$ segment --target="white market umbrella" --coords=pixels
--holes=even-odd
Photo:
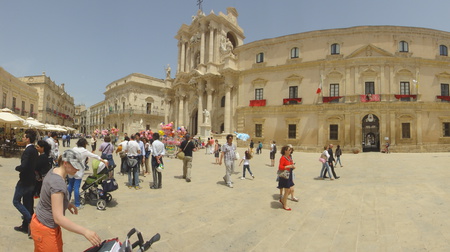
[[[25,120],[25,124],[30,128],[39,129],[45,129],[45,124],[40,122],[37,119],[30,117]]]
[[[44,130],[49,131],[64,132],[68,131],[67,130],[62,128],[55,125],[47,124],[45,124],[45,126]]]
[[[20,117],[17,115],[10,112],[5,112],[3,111],[5,109],[2,109],[2,110],[0,113],[0,122],[7,123],[12,124],[10,125],[20,126],[25,125],[25,120]]]

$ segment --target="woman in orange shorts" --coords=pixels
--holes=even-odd
[[[82,235],[94,245],[99,245],[102,241],[97,234],[93,231],[74,223],[64,215],[66,208],[73,214],[77,214],[79,210],[71,203],[69,203],[67,185],[65,179],[68,174],[73,175],[80,169],[85,169],[82,163],[81,156],[78,152],[68,149],[58,158],[59,167],[56,167],[49,171],[44,179],[41,191],[40,200],[32,217],[30,225],[31,231],[31,235],[34,241],[35,251],[63,251],[63,245],[61,227],[78,234]]]

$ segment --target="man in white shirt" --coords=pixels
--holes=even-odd
[[[138,164],[139,160],[140,150],[139,144],[136,141],[136,137],[135,135],[131,135],[131,139],[128,143],[126,149],[128,161],[127,159],[126,163],[128,167],[128,188],[132,189],[133,185],[136,190],[141,189],[139,185],[139,168]],[[132,178],[132,173],[133,175],[133,181]]]
[[[135,137],[136,141],[139,145],[140,151],[141,151],[139,155],[138,166],[138,171],[142,170],[141,169],[141,167],[145,161],[145,147],[143,141],[141,141],[139,132],[135,134],[136,138]],[[143,171],[139,173],[142,175],[144,175],[144,171]]]
[[[154,189],[161,189],[162,187],[162,173],[157,170],[157,167],[161,164],[163,164],[163,157],[165,154],[165,147],[163,143],[159,140],[160,137],[158,133],[154,133],[152,136],[153,139],[151,155],[152,155],[152,167],[153,183],[151,187],[149,188]]]
[[[50,156],[48,157],[52,158],[53,163],[54,165],[58,158],[57,151],[57,145],[56,147],[57,136],[56,132],[51,132],[46,140],[49,144],[51,148],[50,152]]]

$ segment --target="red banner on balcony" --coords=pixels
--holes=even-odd
[[[445,100],[446,101],[450,101],[450,96],[437,96],[437,99]]]
[[[323,97],[323,103],[328,103],[334,100],[336,100],[342,98],[342,96],[336,96],[332,97]]]
[[[283,99],[283,105],[296,104],[297,104],[301,103],[302,99],[303,98],[285,98],[287,99]]]
[[[411,98],[416,99],[417,95],[395,95],[393,96],[397,99],[406,98]]]
[[[380,95],[378,94],[368,94],[366,95],[360,95],[360,102],[373,102],[380,101]]]
[[[250,100],[250,105],[248,106],[265,106],[266,104],[266,100]]]

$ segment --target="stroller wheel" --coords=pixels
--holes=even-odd
[[[86,201],[84,197],[80,197],[80,203],[81,205],[85,205]]]
[[[107,204],[108,203],[112,200],[112,195],[110,193],[106,193],[106,200],[105,198]]]
[[[100,210],[105,210],[106,206],[106,201],[102,199],[99,199],[97,202],[97,209]]]

